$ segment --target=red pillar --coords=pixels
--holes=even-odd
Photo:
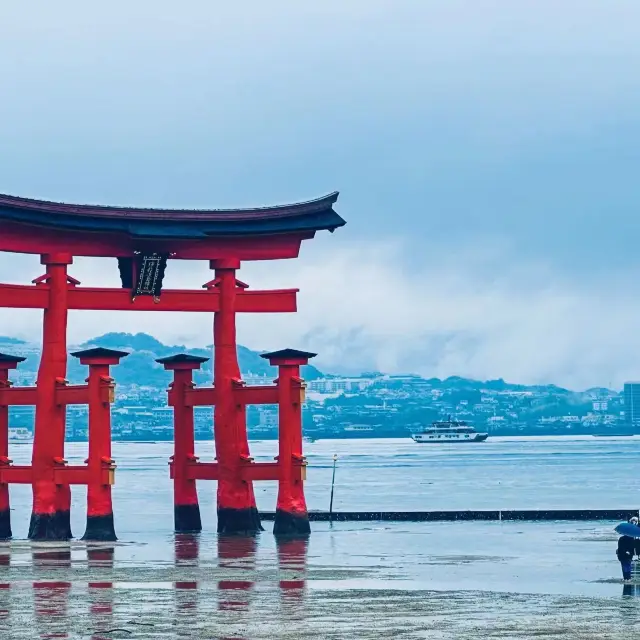
[[[68,291],[67,266],[72,263],[72,255],[59,253],[43,255],[40,262],[46,266],[46,284],[49,288],[48,307],[44,310],[42,355],[38,372],[37,386],[38,390],[35,418],[35,428],[32,463],[33,467],[33,507],[28,537],[34,539],[66,540],[72,537],[70,525],[70,507],[71,495],[69,485],[56,485],[54,481],[55,461],[64,459],[64,444],[66,411],[64,406],[56,404],[56,381],[65,379],[67,363],[66,338],[68,309],[67,296]]]
[[[244,406],[235,404],[232,382],[240,378],[240,373],[237,356],[235,308],[237,286],[236,271],[241,264],[236,260],[212,260],[210,264],[215,270],[215,285],[219,288],[220,310],[214,314],[214,385],[216,389],[216,404],[214,410],[214,433],[217,460],[220,466],[220,478],[218,482],[217,499],[218,534],[254,534],[262,529],[256,505],[252,482],[241,479],[240,466],[250,457],[246,427],[246,412]]]
[[[193,406],[186,406],[186,391],[193,387],[193,372],[209,359],[185,354],[179,354],[157,360],[165,369],[174,371],[174,378],[170,391],[174,413],[174,452],[171,464],[174,483],[174,520],[175,532],[180,533],[201,532],[202,526],[196,485],[196,481],[188,477],[188,464],[196,460],[195,453],[194,413]]]
[[[89,441],[89,453],[87,461],[90,477],[87,489],[87,525],[83,540],[100,541],[117,541],[114,526],[111,489],[114,479],[115,464],[111,456],[111,411],[110,406],[114,399],[114,387],[113,380],[110,376],[110,366],[118,364],[121,358],[127,356],[127,352],[101,348],[96,348],[71,353],[79,359],[81,364],[89,366],[88,386],[89,390],[89,419],[88,423]]]
[[[274,535],[303,536],[309,535],[310,528],[303,486],[303,478],[305,463],[302,453],[302,405],[304,401],[304,385],[300,375],[300,367],[317,354],[291,349],[286,349],[261,355],[273,366],[278,366],[279,426],[279,482],[277,506],[274,524]]]
[[[9,488],[8,484],[0,484],[0,539],[6,540],[11,538],[12,534],[10,518],[10,511]],[[6,465],[10,464],[8,443],[9,439],[9,407],[0,405],[0,465]],[[6,354],[0,353],[0,387],[11,387],[8,375],[9,370],[17,367],[18,363],[24,361],[25,357],[19,357]]]

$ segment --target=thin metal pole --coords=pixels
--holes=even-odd
[[[334,454],[333,459],[333,471],[332,476],[331,493],[330,497],[329,516],[329,521],[332,522],[333,518],[333,507],[334,487],[335,483],[336,463],[338,458],[337,454]]]

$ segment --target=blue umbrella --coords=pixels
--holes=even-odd
[[[640,526],[634,524],[629,522],[625,522],[620,524],[615,527],[615,531],[619,534],[635,538],[640,538]]]

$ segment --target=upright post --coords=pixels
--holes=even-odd
[[[120,359],[130,354],[126,352],[102,348],[94,348],[72,353],[72,356],[79,358],[81,364],[89,366],[88,388],[89,404],[89,453],[87,461],[89,472],[89,480],[87,490],[87,523],[83,540],[100,541],[117,541],[114,524],[111,489],[114,479],[115,464],[111,456],[111,404],[114,400],[114,387],[113,380],[110,376],[110,366],[119,364]]]
[[[216,390],[216,402],[214,410],[214,436],[220,472],[217,493],[218,534],[254,534],[262,529],[255,499],[252,481],[241,478],[241,465],[250,458],[246,426],[245,406],[236,404],[234,397],[234,382],[241,378],[237,356],[235,310],[237,286],[236,271],[240,265],[239,260],[220,259],[210,261],[211,268],[215,270],[215,285],[219,291],[219,310],[214,315],[214,386]]]
[[[65,379],[67,363],[66,336],[68,309],[68,281],[67,266],[72,263],[72,255],[65,253],[41,255],[41,263],[46,265],[46,277],[40,286],[48,286],[48,300],[43,319],[43,337],[42,352],[37,379],[37,397],[35,413],[35,428],[32,463],[33,469],[33,506],[28,538],[35,539],[68,540],[72,537],[70,525],[70,510],[71,494],[69,485],[55,485],[54,472],[56,465],[64,464],[64,447],[66,407],[56,403],[56,385]]]
[[[8,484],[0,484],[0,539],[5,540],[10,539],[12,535],[10,516],[10,507],[9,488]],[[0,405],[0,465],[6,465],[10,464],[8,443],[9,445],[9,408],[5,405]],[[0,353],[0,387],[11,387],[8,375],[9,369],[15,369],[19,363],[25,360],[26,358]]]
[[[210,359],[186,354],[179,354],[156,360],[167,370],[173,371],[174,379],[170,389],[170,394],[174,412],[174,452],[171,463],[171,469],[174,482],[174,525],[176,533],[189,533],[200,532],[202,528],[196,481],[189,478],[189,463],[198,460],[195,456],[194,409],[186,404],[186,391],[193,387],[193,372]]]
[[[302,452],[302,405],[304,401],[304,385],[300,375],[300,367],[317,354],[291,349],[284,350],[263,354],[263,358],[268,359],[271,365],[278,366],[279,447],[279,484],[277,505],[273,531],[275,535],[300,536],[310,535],[310,528],[308,514],[304,494],[303,485],[305,462]]]
[[[332,522],[333,518],[333,503],[334,493],[335,479],[337,458],[338,458],[337,454],[333,454],[333,464],[332,477],[330,498],[329,513],[329,521]]]

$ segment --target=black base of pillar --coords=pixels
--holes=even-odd
[[[10,518],[10,511],[11,510],[7,509],[0,512],[0,540],[7,540],[12,538],[12,534]]]
[[[256,507],[244,509],[218,508],[217,512],[218,518],[218,522],[217,533],[223,535],[254,535],[259,532],[264,530],[261,525],[260,516]]]
[[[310,535],[311,531],[307,513],[303,516],[291,513],[278,509],[276,511],[273,531],[274,535],[296,537],[305,537]]]
[[[72,534],[70,524],[70,511],[59,511],[52,514],[38,514],[32,513],[29,527],[28,538],[32,540],[49,540],[64,541],[72,538]]]
[[[109,515],[93,516],[88,516],[86,530],[82,540],[91,541],[116,541],[117,539],[115,532],[113,514],[107,514]]]
[[[60,511],[56,512],[56,516],[59,535],[60,535],[62,539],[66,539],[67,540],[73,537],[71,529],[70,518],[70,511]]]
[[[200,511],[198,504],[194,504],[190,505],[174,505],[174,525],[176,533],[196,533],[202,530]]]

